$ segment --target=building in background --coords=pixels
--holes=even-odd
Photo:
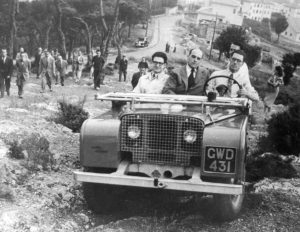
[[[289,17],[288,20],[289,25],[287,29],[281,34],[282,36],[291,40],[295,42],[300,43],[300,18]]]
[[[184,12],[184,23],[189,24],[193,24],[197,26],[205,20],[208,21],[215,21],[217,16],[218,17],[218,21],[231,25],[235,25],[240,26],[242,25],[243,18],[241,12],[241,5],[238,1],[234,0],[226,0],[228,1],[220,0],[213,0],[212,2],[211,0],[209,6],[203,7],[197,10],[191,10],[193,11],[188,10]]]
[[[273,12],[274,13],[280,13],[284,15],[288,18],[290,17],[299,18],[300,16],[300,5],[292,2],[285,1],[263,0],[243,0],[242,9],[242,13],[244,17],[248,18],[253,20],[260,21],[264,18],[266,18],[270,19]]]

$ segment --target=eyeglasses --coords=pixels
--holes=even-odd
[[[153,61],[153,64],[157,65],[161,65],[160,66],[164,64],[165,63],[161,62]]]
[[[242,60],[234,58],[231,58],[233,62],[241,63],[242,61]]]
[[[191,56],[194,60],[196,57],[197,60],[201,60],[201,57],[198,57],[194,55],[191,55]]]

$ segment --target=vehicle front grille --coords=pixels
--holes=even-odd
[[[148,114],[131,114],[129,115],[124,115],[121,119],[121,131],[120,135],[121,151],[132,152],[132,158],[134,163],[151,163],[175,165],[189,166],[193,157],[200,157],[202,144],[204,125],[203,121],[199,119],[190,117],[174,115]],[[184,132],[188,130],[192,130],[196,131],[197,138],[195,142],[191,144],[184,141]],[[128,130],[130,126],[137,126],[142,131],[138,139],[131,139],[128,135]]]

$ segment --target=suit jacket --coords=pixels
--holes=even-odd
[[[41,75],[45,75],[46,73],[47,71],[49,75],[52,79],[55,75],[55,61],[53,57],[51,56],[45,57],[47,56],[43,56],[40,61],[39,68],[39,72]]]
[[[81,54],[81,56],[78,56],[77,59],[78,70],[83,70],[84,66],[84,58]]]
[[[13,61],[10,57],[6,57],[4,64],[3,61],[2,57],[0,57],[0,76],[4,77],[5,79],[8,76],[12,76],[13,70]]]
[[[165,94],[170,94],[191,95],[203,95],[203,89],[205,81],[209,78],[209,73],[207,69],[199,67],[196,73],[195,80],[195,85],[189,89],[188,88],[188,78],[186,69],[186,65],[179,68],[175,69],[170,73],[170,77],[166,83],[163,89],[162,93]]]
[[[68,64],[66,60],[61,60],[63,61],[57,60],[55,63],[56,69],[58,73],[59,71],[60,75],[64,75],[62,76],[66,75],[67,71]]]
[[[29,71],[31,67],[31,64],[29,60],[26,60],[22,62],[21,60],[17,60],[16,64],[17,70],[17,79],[22,78],[22,77],[26,80],[30,79],[29,78]]]
[[[126,71],[127,69],[128,64],[128,60],[126,59],[121,59],[120,61],[120,65],[119,69],[123,71]]]

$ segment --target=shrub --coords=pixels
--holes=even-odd
[[[79,132],[82,124],[89,116],[88,112],[86,112],[83,108],[83,106],[86,100],[86,95],[83,100],[79,100],[76,104],[67,103],[64,98],[63,100],[58,101],[59,108],[59,112],[58,117],[54,119],[55,122],[63,125],[69,128],[74,132]]]
[[[257,181],[262,179],[266,177],[292,178],[297,176],[297,172],[292,165],[290,159],[282,159],[280,155],[271,153],[268,153],[257,156],[252,156],[248,158],[246,166],[246,181]]]
[[[15,140],[8,145],[10,145],[9,149],[8,154],[11,158],[18,159],[22,159],[26,158],[24,156],[23,150],[24,150],[20,144],[19,145],[18,141]]]
[[[33,133],[22,141],[21,145],[23,149],[27,152],[28,156],[26,165],[28,169],[32,170],[33,169],[34,170],[42,168],[43,170],[47,170],[52,169],[52,168],[54,164],[54,156],[49,150],[50,143],[49,142],[46,138],[37,133]]]
[[[300,104],[296,104],[291,106],[288,111],[284,111],[284,112],[272,115],[270,120],[267,121],[268,126],[267,131],[269,136],[260,138],[258,145],[259,149],[263,152],[271,151],[273,150],[278,152],[284,155],[288,155],[292,154],[297,155],[300,153]],[[265,146],[267,142],[270,146]],[[264,150],[268,148],[270,150]]]

